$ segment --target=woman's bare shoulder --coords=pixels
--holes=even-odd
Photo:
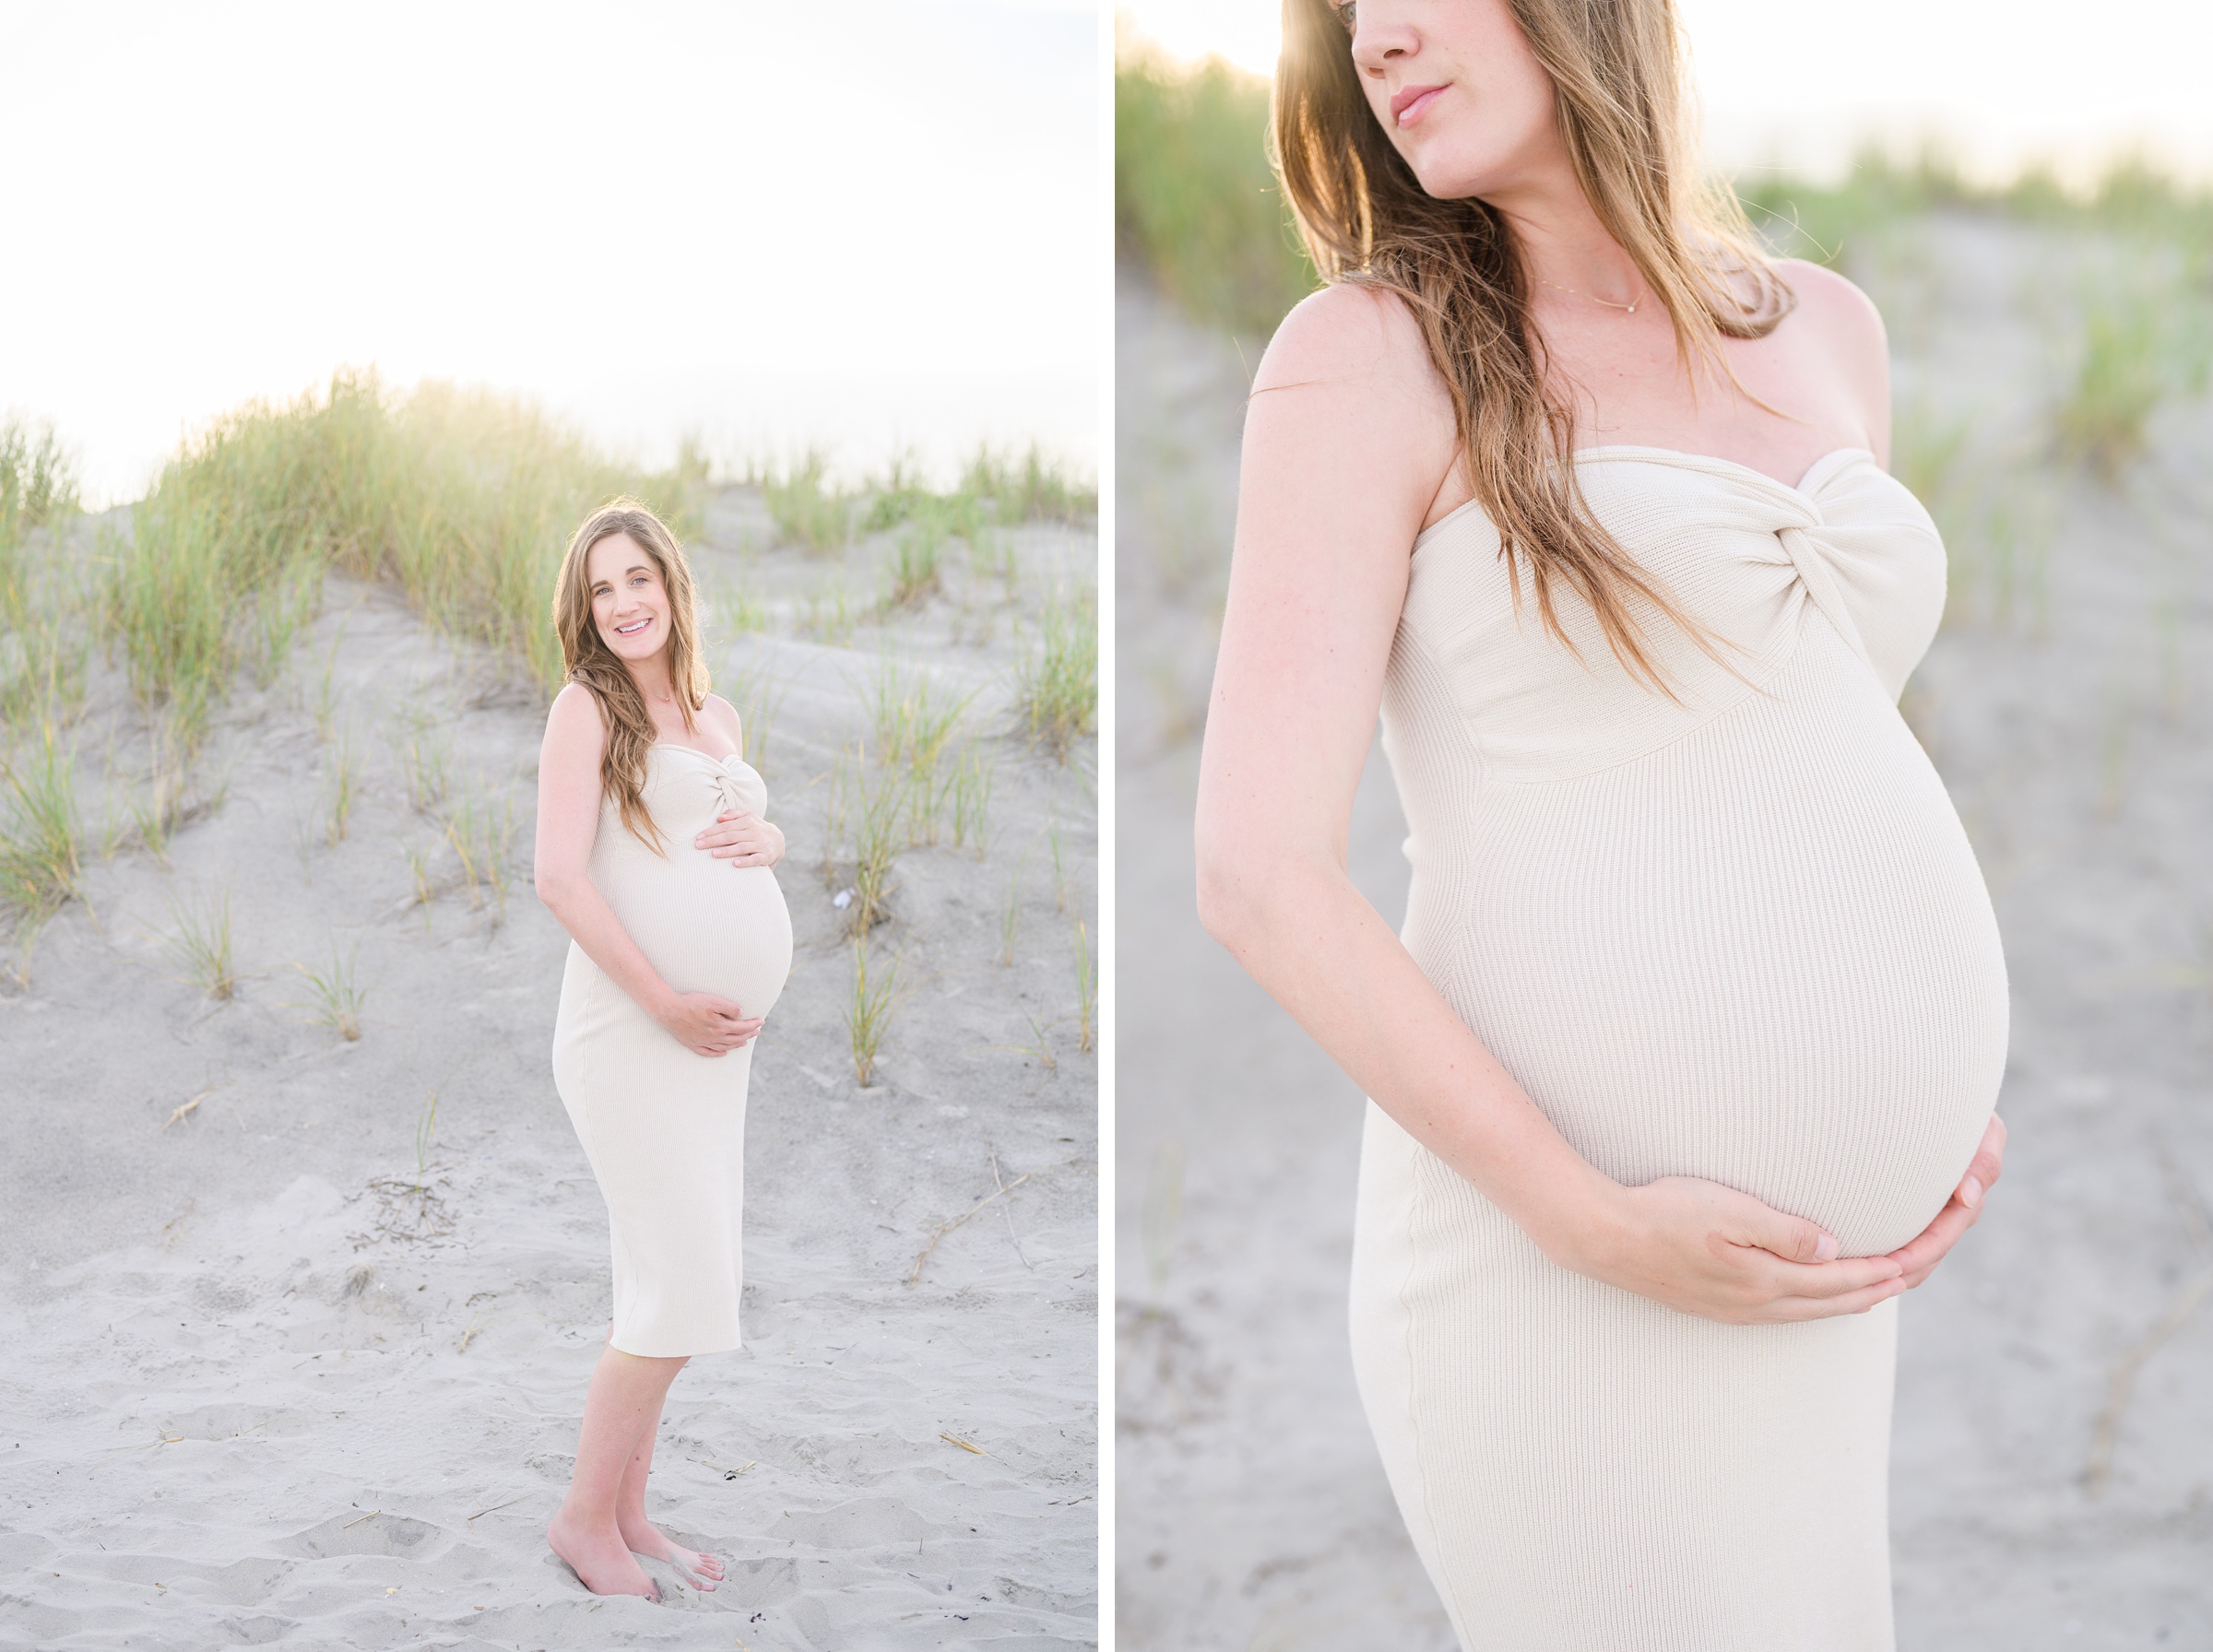
[[[1347,478],[1357,478],[1355,492],[1391,515],[1391,539],[1403,527],[1410,543],[1458,456],[1456,422],[1450,392],[1432,362],[1422,327],[1407,302],[1395,293],[1341,282],[1304,299],[1281,324],[1255,375],[1246,425],[1247,482],[1260,483],[1300,513],[1309,510],[1317,496],[1339,493]]]
[[[1776,268],[1798,300],[1789,324],[1816,336],[1843,361],[1865,366],[1887,366],[1888,342],[1879,312],[1871,299],[1844,275],[1827,266],[1803,260],[1778,260]]]
[[[1840,383],[1866,433],[1867,443],[1881,456],[1887,456],[1889,427],[1889,379],[1888,338],[1881,317],[1874,302],[1844,275],[1825,266],[1800,260],[1783,260],[1777,268],[1797,297],[1797,305],[1784,324]]]
[[[742,726],[740,717],[733,704],[722,696],[711,692],[704,696],[701,710],[704,718],[710,720],[730,738],[733,744],[740,744],[742,739]]]
[[[590,689],[581,682],[570,681],[555,696],[548,711],[547,743],[587,751],[596,759],[605,741],[604,724],[597,700]]]
[[[1449,394],[1433,363],[1419,323],[1405,301],[1395,292],[1342,281],[1313,293],[1295,306],[1279,325],[1261,360],[1252,385],[1256,393],[1316,384],[1368,381],[1401,393],[1416,386],[1450,408]]]

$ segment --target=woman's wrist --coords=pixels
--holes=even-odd
[[[1634,1218],[1632,1191],[1578,1157],[1574,1174],[1517,1220],[1548,1258],[1569,1270],[1592,1278],[1607,1278],[1629,1245]]]

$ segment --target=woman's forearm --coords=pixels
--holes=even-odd
[[[1320,856],[1285,856],[1262,861],[1242,856],[1208,877],[1201,911],[1209,929],[1388,1115],[1509,1215],[1554,1258],[1574,1266],[1604,1241],[1615,1185],[1581,1157],[1430,984],[1403,945],[1340,867]]]
[[[536,887],[540,900],[556,917],[586,956],[657,1021],[675,994],[628,934],[600,891],[587,878],[540,879]]]

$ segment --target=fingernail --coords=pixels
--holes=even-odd
[[[1839,1243],[1833,1235],[1824,1232],[1819,1234],[1817,1245],[1817,1260],[1825,1262],[1835,1259],[1839,1253]]]
[[[1980,1180],[1970,1174],[1962,1182],[1959,1188],[1959,1194],[1962,1203],[1971,1209],[1980,1205],[1983,1196],[1983,1189]]]

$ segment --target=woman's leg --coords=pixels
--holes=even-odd
[[[723,1564],[717,1557],[677,1545],[656,1528],[645,1516],[644,1506],[645,1490],[657,1442],[659,1415],[658,1407],[623,1472],[616,1504],[618,1528],[630,1551],[667,1561],[682,1568],[692,1587],[711,1591],[724,1575]]]
[[[631,1457],[657,1420],[668,1388],[686,1361],[683,1357],[656,1358],[628,1354],[612,1347],[610,1339],[596,1366],[587,1393],[571,1488],[548,1528],[548,1540],[556,1553],[570,1564],[588,1589],[597,1594],[627,1593],[657,1599],[657,1591],[629,1550],[617,1521],[617,1500]]]

